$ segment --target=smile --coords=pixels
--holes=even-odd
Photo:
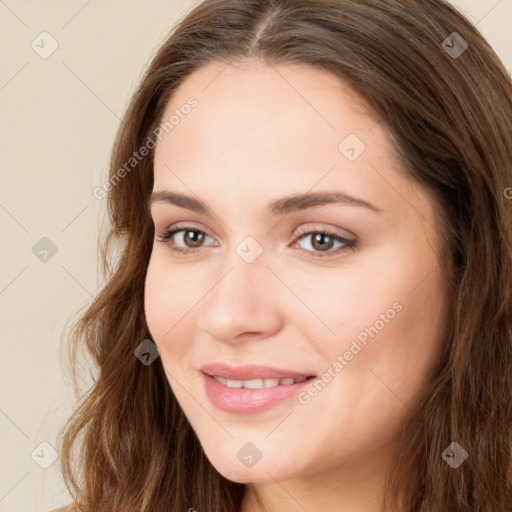
[[[239,380],[233,380],[224,378],[219,376],[213,375],[212,377],[218,382],[223,385],[230,388],[240,388],[253,389],[272,388],[278,386],[284,386],[291,385],[305,381],[308,378],[304,376],[297,378],[287,378],[279,379],[273,378],[261,379]]]
[[[203,373],[204,387],[207,397],[214,406],[223,411],[234,414],[242,414],[261,413],[271,408],[290,400],[312,381],[315,377],[300,376],[295,378],[291,377],[279,379],[275,378],[267,379],[232,380],[217,376],[213,376]]]

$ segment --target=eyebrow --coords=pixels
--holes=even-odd
[[[341,204],[366,208],[378,213],[383,211],[371,203],[362,199],[351,196],[343,192],[321,192],[300,194],[287,196],[269,203],[267,207],[268,213],[275,216],[288,214],[292,212],[304,210],[312,207],[331,204]],[[206,216],[213,215],[211,209],[202,201],[193,197],[178,193],[164,190],[151,193],[148,203],[148,210],[155,203],[165,203],[170,204],[193,211]]]

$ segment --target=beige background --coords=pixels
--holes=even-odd
[[[71,501],[60,476],[58,461],[43,469],[39,464],[50,463],[50,448],[42,442],[55,446],[57,433],[72,408],[72,390],[59,360],[60,337],[66,320],[89,302],[101,284],[97,275],[97,238],[104,212],[104,202],[93,198],[92,190],[105,181],[110,149],[119,120],[148,60],[177,20],[183,16],[196,1],[156,0],[141,2],[83,0],[42,2],[15,0],[0,0],[2,65],[0,76],[2,187],[0,191],[0,219],[2,230],[2,256],[0,268],[0,291],[2,356],[0,366],[0,511],[45,512]],[[498,53],[508,70],[512,71],[512,0],[456,0],[455,4],[474,22]],[[43,263],[31,250],[43,237],[47,237],[57,248],[56,254]],[[49,51],[51,42],[48,36],[38,36],[45,30],[58,42],[58,49],[45,60],[31,47],[33,40],[38,52]]]

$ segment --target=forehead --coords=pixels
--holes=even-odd
[[[349,127],[356,129],[375,124],[375,117],[361,96],[345,81],[321,68],[302,65],[285,65],[265,64],[258,61],[244,61],[240,63],[228,63],[214,62],[200,68],[187,77],[175,91],[167,105],[163,119],[168,119],[192,97],[197,98],[198,106],[193,110],[194,128],[198,135],[208,132],[237,135],[237,140],[250,134],[254,137],[269,130],[294,136],[305,135],[312,139],[330,132],[340,135]],[[191,123],[183,123],[173,129],[175,136]],[[243,133],[235,133],[236,128],[244,129]]]
[[[271,65],[253,61],[234,64],[216,62],[202,67],[187,77],[174,93],[165,110],[162,123],[179,114],[179,121],[157,144],[155,152],[155,190],[175,188],[186,194],[191,186],[196,194],[207,198],[209,189],[222,187],[224,200],[238,201],[241,207],[248,198],[260,195],[280,197],[284,193],[305,192],[311,189],[335,187],[355,196],[364,197],[375,204],[395,200],[396,191],[384,182],[397,179],[397,165],[386,129],[370,110],[362,97],[340,78],[320,68],[300,65]],[[194,108],[181,110],[192,96],[198,102]],[[345,150],[355,148],[357,158],[348,158]]]

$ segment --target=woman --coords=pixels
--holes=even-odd
[[[112,228],[102,250],[108,283],[73,329],[72,357],[83,342],[99,371],[95,381],[61,434],[62,469],[79,511],[260,511],[512,511],[512,83],[501,62],[476,29],[445,1],[333,0],[206,0],[181,21],[153,59],[129,105],[115,141],[109,179],[94,195],[107,198]],[[114,241],[123,241],[117,262],[109,261]],[[74,447],[81,446],[80,458],[73,458]]]

